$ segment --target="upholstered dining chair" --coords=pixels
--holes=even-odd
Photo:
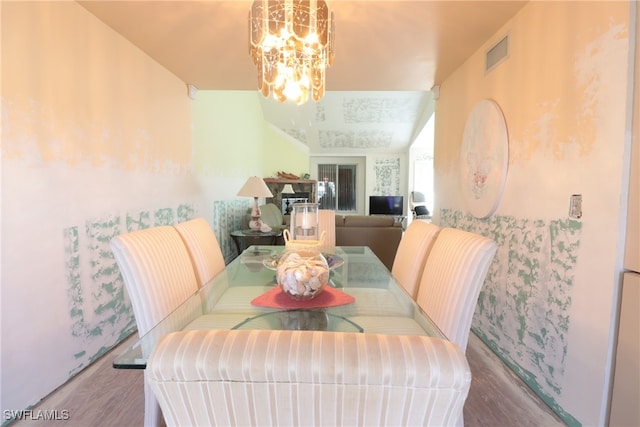
[[[324,231],[324,241],[323,245],[325,249],[329,250],[335,248],[336,235],[335,226],[335,211],[327,209],[318,209],[318,232],[320,236]]]
[[[178,232],[173,226],[160,226],[119,235],[112,239],[110,243],[116,261],[118,265],[127,291],[130,298],[138,330],[140,336],[144,335],[161,320],[174,310],[199,288],[189,253]],[[161,426],[162,416],[156,399],[147,381],[147,373],[145,370],[145,426]]]
[[[336,332],[256,330],[197,330],[175,332],[163,337],[155,347],[148,360],[149,382],[160,403],[168,426],[211,426],[215,425],[270,426],[339,426],[373,425],[380,426],[418,425],[441,426],[454,425],[460,419],[471,381],[470,369],[463,353],[459,347],[449,341],[425,336],[386,335]]]
[[[426,260],[433,244],[440,230],[440,226],[420,220],[413,220],[403,234],[394,259],[391,272],[394,277],[412,297],[415,300],[417,296],[418,288]]]
[[[177,224],[175,227],[182,238],[188,250],[196,275],[199,286],[202,286],[219,273],[225,268],[225,261],[217,239],[213,230],[204,218],[198,218]]]
[[[454,228],[442,228],[439,233],[427,258],[420,282],[416,301],[451,341],[457,343],[464,352],[466,350],[472,319],[480,292],[497,249],[497,245],[493,240],[477,234]]]

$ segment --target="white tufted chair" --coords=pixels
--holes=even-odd
[[[462,351],[449,341],[423,336],[410,336],[304,331],[234,330],[198,330],[172,333],[164,337],[154,348],[147,365],[149,382],[157,397],[169,426],[211,426],[215,425],[270,426],[337,426],[374,425],[378,426],[421,425],[441,426],[454,425],[460,419],[471,381],[470,369]]]
[[[219,273],[225,268],[225,261],[217,239],[213,230],[204,218],[197,218],[175,225],[189,252],[197,278],[199,286],[202,286]]]
[[[420,220],[414,220],[407,228],[402,237],[395,256],[391,272],[394,277],[415,300],[419,289],[418,288],[425,264],[427,258],[440,229],[437,225]]]
[[[477,234],[453,228],[442,228],[439,233],[428,256],[419,286],[416,302],[429,316],[449,339],[459,345],[462,350],[466,350],[472,319],[480,291],[498,247],[493,240]]]
[[[110,243],[130,298],[140,337],[145,334],[162,319],[198,290],[198,285],[189,253],[176,229],[171,226],[160,226],[115,236]],[[162,415],[155,397],[148,384],[147,372],[145,370],[145,426],[161,426]]]

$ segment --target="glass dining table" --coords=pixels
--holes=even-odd
[[[168,333],[181,330],[204,329],[240,329],[311,330],[404,335],[423,335],[446,339],[444,335],[427,315],[406,292],[370,248],[357,246],[337,247],[330,253],[324,253],[330,267],[329,284],[315,299],[307,302],[299,302],[284,294],[278,295],[275,266],[284,246],[251,246],[226,266],[224,270],[203,286],[152,329],[114,359],[112,367],[123,369],[144,369],[149,355],[157,341]]]

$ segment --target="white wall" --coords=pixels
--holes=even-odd
[[[257,92],[215,94],[197,93],[195,102],[188,98],[186,85],[75,2],[1,2],[2,47],[1,52],[2,159],[0,167],[2,187],[1,235],[1,386],[0,405],[3,411],[20,411],[39,401],[135,330],[135,321],[123,283],[109,247],[109,240],[116,234],[162,224],[172,224],[201,215],[211,222],[226,255],[234,255],[228,231],[239,226],[250,200],[235,195],[249,175],[269,173],[281,166],[268,156],[248,156],[248,151],[266,153],[274,147],[289,152],[296,150],[265,131]],[[308,163],[308,155],[296,153],[295,161]],[[230,156],[229,143],[234,147],[235,156]]]
[[[2,410],[19,410],[35,403],[135,329],[132,313],[107,244],[113,233],[155,222],[173,221],[190,211],[197,192],[190,177],[190,104],[184,84],[94,18],[74,2],[2,2],[2,175],[3,181],[2,252]],[[171,108],[157,108],[170,103]]]
[[[442,84],[436,108],[436,208],[435,223],[469,229],[492,237],[501,246],[490,271],[474,317],[473,329],[570,424],[599,425],[605,423],[614,288],[619,277],[620,233],[624,231],[620,213],[626,159],[624,153],[629,33],[629,2],[530,2],[502,29]],[[460,147],[466,119],[478,100],[491,99],[497,102],[505,116],[509,138],[509,163],[505,191],[495,214],[483,220],[472,217],[460,193]],[[487,74],[484,70],[484,52],[508,33],[510,38],[509,58]],[[583,195],[583,216],[579,219],[568,217],[570,195]]]

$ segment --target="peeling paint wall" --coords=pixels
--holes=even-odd
[[[2,376],[1,409],[20,410],[36,403],[135,330],[133,314],[108,242],[117,233],[161,223],[170,223],[199,214],[200,200],[194,198],[191,164],[190,104],[184,84],[87,12],[75,2],[2,2],[2,96],[2,247]]]
[[[620,221],[624,158],[629,40],[629,1],[613,2],[530,2],[442,85],[436,107],[435,144],[435,172],[436,206],[433,222],[475,231],[493,238],[500,246],[477,305],[472,328],[570,425],[603,425],[606,419],[608,369],[615,287],[621,253],[619,245],[624,228]],[[509,167],[504,194],[494,215],[482,221],[471,216],[460,194],[460,149],[466,120],[477,101],[492,98],[504,113],[509,135]],[[488,73],[484,71],[485,51],[508,34],[510,50],[507,59]],[[570,195],[582,194],[583,215],[579,220],[568,217]]]
[[[160,225],[171,225],[191,219],[194,213],[193,206],[182,205],[175,208],[162,208],[154,212],[142,211],[127,214],[123,217],[115,216],[86,221],[82,226],[73,226],[63,230],[66,275],[69,301],[69,316],[72,321],[72,336],[78,338],[85,348],[74,355],[78,364],[69,373],[70,377],[92,362],[110,348],[110,344],[118,342],[137,330],[132,310],[119,269],[109,245],[112,238],[120,234]],[[94,342],[100,346],[91,353],[87,350]]]
[[[212,225],[224,257],[227,264],[233,260],[238,254],[237,248],[230,235],[231,231],[243,229],[243,218],[252,204],[246,200],[220,200],[214,201]]]
[[[212,225],[228,262],[237,254],[228,232],[240,227],[242,216],[250,204],[250,199],[235,197],[247,176],[275,166],[259,164],[249,167],[243,162],[231,163],[228,158],[224,171],[214,166],[226,149],[227,135],[261,146],[262,117],[247,95],[238,97],[237,108],[243,111],[234,121],[207,116],[205,125],[199,121],[210,105],[188,99],[185,84],[74,2],[1,2],[2,74],[0,101],[2,109],[2,223],[1,354],[2,385],[0,403],[2,410],[19,411],[35,404],[136,330],[135,322],[128,297],[109,246],[110,239],[117,234],[163,224],[173,224],[198,216],[206,218]],[[194,143],[192,133],[213,126],[217,133]],[[194,118],[192,108],[201,108]]]
[[[136,330],[135,322],[128,297],[108,243],[117,234],[163,224],[171,224],[202,216],[211,223],[227,263],[238,254],[229,232],[240,228],[251,199],[235,196],[249,175],[267,175],[276,170],[286,170],[275,156],[248,156],[246,152],[263,153],[273,149],[288,151],[288,141],[266,132],[257,92],[215,93],[198,92],[195,101],[188,98],[186,85],[75,2],[1,2],[2,64],[0,103],[2,108],[2,218],[0,233],[2,240],[1,350],[2,387],[0,397],[1,410],[20,411],[36,403]],[[309,158],[296,145],[296,164]]]
[[[580,245],[581,222],[564,218],[546,220],[495,215],[481,222],[467,213],[443,209],[440,213],[440,225],[464,229],[489,237],[498,243],[497,261],[492,264],[480,295],[474,317],[473,330],[498,353],[509,362],[510,366],[557,412],[570,422],[576,421],[556,403],[562,391],[562,381],[565,371],[570,323],[571,296],[575,285],[575,272]]]
[[[64,265],[67,282],[67,291],[69,306],[69,317],[72,321],[71,334],[84,348],[73,355],[77,363],[68,374],[72,376],[90,364],[110,349],[112,344],[120,341],[136,331],[136,324],[131,305],[119,269],[109,245],[114,237],[121,234],[163,225],[172,225],[192,219],[197,215],[193,205],[182,204],[176,207],[161,208],[154,211],[139,211],[86,221],[83,225],[72,226],[63,230],[64,240]],[[213,227],[220,244],[225,259],[228,263],[237,256],[237,250],[230,240],[229,231],[240,228],[241,216],[247,210],[248,202],[234,200],[230,201],[215,201]]]

